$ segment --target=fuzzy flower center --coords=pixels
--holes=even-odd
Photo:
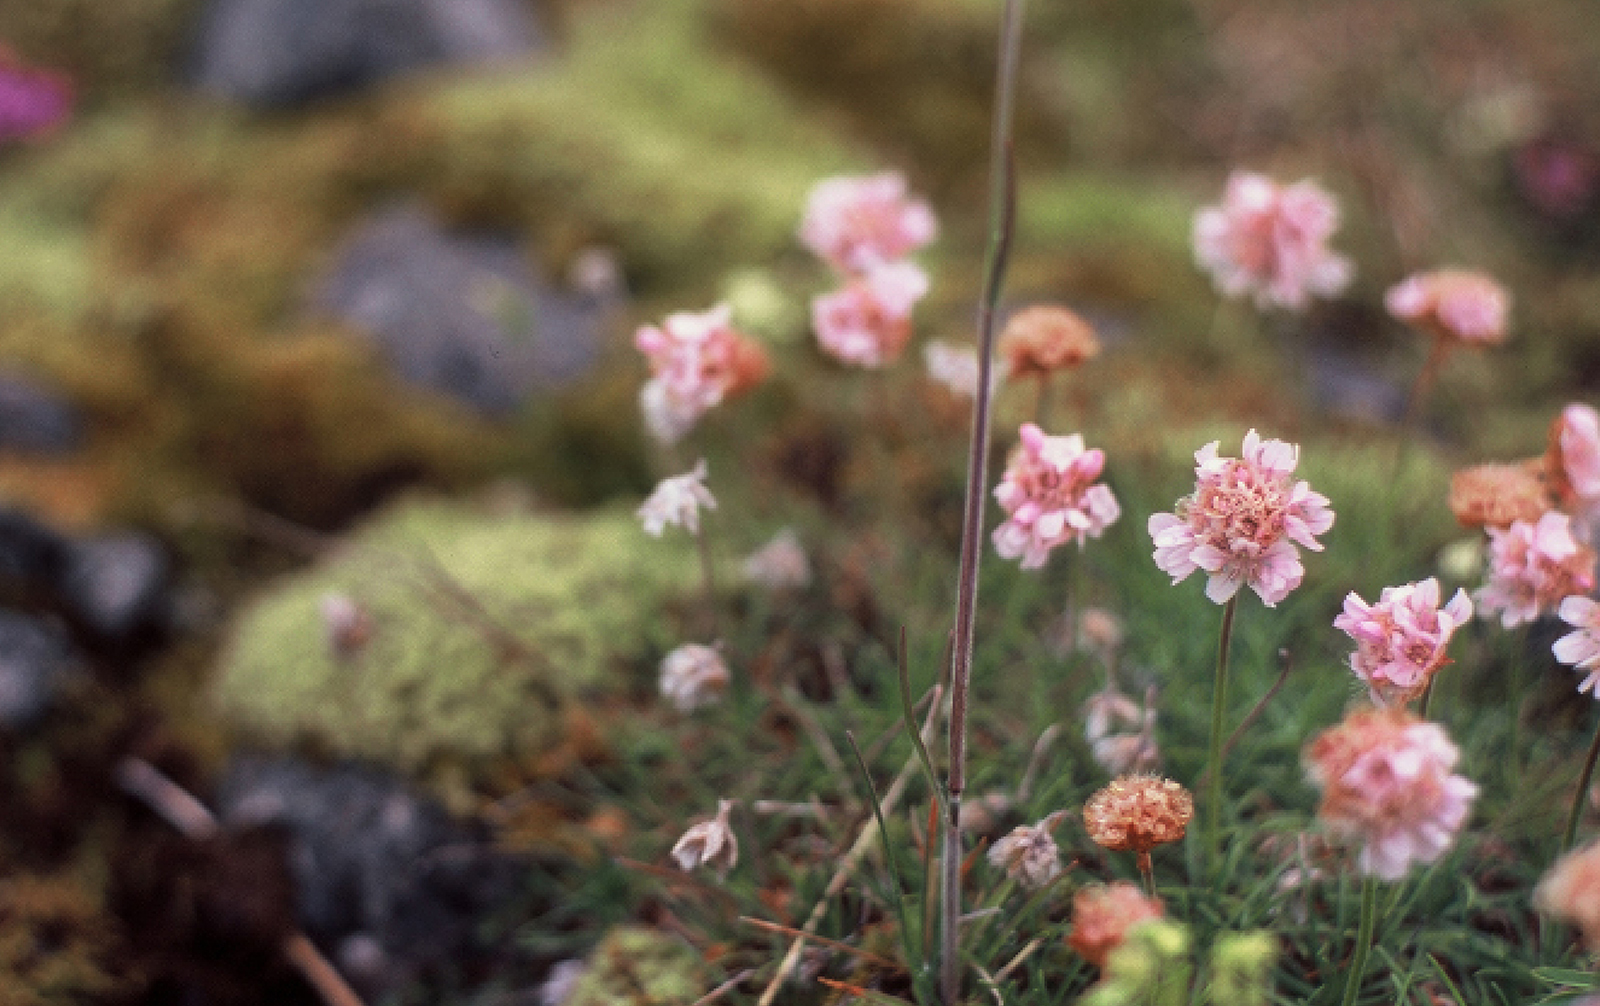
[[[1203,480],[1196,493],[1183,507],[1179,515],[1196,527],[1202,541],[1224,552],[1256,554],[1263,552],[1284,535],[1292,487],[1288,481],[1241,460],[1233,460],[1214,478]]]

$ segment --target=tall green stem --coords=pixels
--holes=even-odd
[[[1595,735],[1588,752],[1565,827],[1561,851],[1564,854],[1572,848],[1582,814],[1582,809],[1587,797],[1597,760],[1600,756],[1600,722],[1597,722]]]
[[[1378,880],[1374,875],[1367,875],[1363,884],[1361,914],[1356,945],[1341,1006],[1354,1006],[1357,1000],[1376,925]]]
[[[1235,613],[1239,594],[1236,594],[1225,603],[1219,639],[1207,773],[1207,803],[1204,835],[1207,867],[1211,876],[1216,877],[1220,871],[1220,833],[1223,797],[1222,756],[1230,644]]]

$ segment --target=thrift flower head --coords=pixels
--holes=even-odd
[[[713,819],[691,826],[674,845],[671,854],[681,870],[688,872],[699,866],[706,866],[715,870],[720,878],[724,878],[738,860],[737,842],[728,822],[733,803],[728,800],[719,798],[717,814]]]
[[[1067,938],[1069,946],[1091,964],[1103,969],[1111,952],[1121,945],[1131,929],[1142,922],[1163,917],[1164,911],[1160,901],[1146,896],[1136,885],[1123,881],[1118,881],[1108,885],[1085,887],[1074,896],[1071,930]]]
[[[678,711],[687,713],[714,703],[726,692],[731,680],[730,673],[717,648],[698,644],[685,644],[673,650],[663,659],[660,669],[660,691]]]
[[[1018,311],[1008,320],[999,340],[999,353],[1006,362],[1009,375],[1015,377],[1045,377],[1058,370],[1075,369],[1098,354],[1100,346],[1091,325],[1075,313],[1063,307],[1051,305],[1038,305]]]
[[[1260,439],[1253,429],[1244,438],[1242,459],[1218,457],[1215,440],[1196,453],[1197,486],[1193,494],[1178,501],[1174,513],[1155,513],[1148,520],[1157,565],[1178,583],[1200,568],[1209,574],[1206,595],[1219,605],[1230,599],[1244,585],[1252,587],[1267,606],[1274,606],[1302,581],[1304,571],[1295,544],[1320,552],[1322,545],[1314,538],[1330,529],[1335,518],[1326,498],[1310,489],[1308,483],[1291,478],[1298,461],[1298,446],[1281,441]]]
[[[683,526],[695,535],[699,533],[699,507],[715,509],[717,504],[704,483],[708,473],[707,463],[701,458],[690,472],[662,480],[637,511],[646,533],[658,537],[668,525]]]
[[[1574,516],[1580,532],[1586,539],[1600,515],[1600,412],[1584,404],[1570,404],[1551,426],[1549,448],[1545,457],[1545,474],[1555,496],[1565,510]]]
[[[1535,466],[1523,464],[1485,464],[1457,471],[1452,474],[1449,505],[1458,522],[1466,527],[1505,528],[1518,521],[1535,522],[1551,508],[1548,494]]]
[[[1318,814],[1335,838],[1360,845],[1357,866],[1362,873],[1390,881],[1401,879],[1413,863],[1428,864],[1442,855],[1465,820],[1478,788],[1464,777],[1450,774],[1460,755],[1441,726],[1417,719],[1401,707],[1365,708],[1352,713],[1344,722],[1319,734],[1305,750],[1305,763],[1310,780],[1324,792]]]
[[[1128,696],[1109,687],[1092,695],[1085,705],[1085,734],[1095,761],[1113,777],[1152,771],[1159,765],[1160,756],[1154,735],[1156,716],[1153,701],[1153,691],[1142,708]]]
[[[1346,596],[1343,613],[1334,619],[1334,626],[1352,637],[1358,645],[1349,662],[1355,674],[1370,687],[1375,702],[1385,705],[1408,702],[1420,696],[1433,675],[1447,662],[1446,648],[1455,629],[1466,623],[1472,616],[1472,604],[1462,589],[1440,610],[1440,586],[1432,577],[1420,582],[1397,587],[1384,587],[1378,602],[1370,605],[1354,592]]]
[[[809,561],[797,534],[791,529],[783,529],[767,544],[746,558],[743,567],[745,579],[771,590],[806,586],[811,581],[811,570]]]
[[[1505,288],[1485,273],[1455,269],[1445,269],[1413,275],[1389,290],[1385,297],[1385,306],[1391,315],[1437,337],[1471,345],[1495,345],[1505,341],[1510,298]]]
[[[1019,826],[995,843],[990,849],[988,857],[991,864],[1005,871],[1008,877],[1031,889],[1043,888],[1062,872],[1057,845],[1051,834],[1065,812],[1058,812],[1032,826]]]
[[[1474,595],[1484,617],[1499,613],[1504,627],[1509,628],[1532,621],[1556,607],[1566,597],[1588,593],[1595,587],[1595,553],[1575,539],[1568,515],[1551,510],[1534,523],[1518,520],[1505,529],[1490,529],[1490,580]]]
[[[1558,859],[1540,882],[1534,893],[1534,904],[1540,910],[1574,924],[1581,930],[1590,951],[1600,953],[1600,842],[1593,842]]]
[[[0,45],[0,142],[38,137],[52,132],[71,115],[74,95],[71,81],[61,73],[25,67],[4,47]]]
[[[1157,846],[1182,839],[1193,814],[1193,798],[1184,787],[1173,781],[1150,775],[1131,775],[1116,779],[1091,797],[1084,807],[1085,826],[1090,838],[1097,844],[1112,851],[1132,851],[1146,853]]]
[[[1194,254],[1200,267],[1211,274],[1218,291],[1231,299],[1251,294],[1259,308],[1276,306],[1298,311],[1306,307],[1312,298],[1332,296],[1343,290],[1353,275],[1349,261],[1326,247],[1340,220],[1335,198],[1307,179],[1284,188],[1262,174],[1235,171],[1228,180],[1221,206],[1206,207],[1196,215],[1193,230]]]
[[[1557,660],[1588,674],[1578,687],[1579,693],[1588,692],[1600,700],[1600,603],[1586,596],[1574,595],[1562,599],[1558,611],[1559,616],[1577,630],[1564,636],[1553,644],[1553,652]]]
[[[974,349],[956,346],[942,340],[931,340],[923,346],[924,361],[929,378],[949,389],[952,393],[966,397],[975,397],[980,376],[978,355]],[[991,367],[991,390],[1004,376],[1004,366],[1003,361]]]
[[[1098,449],[1086,449],[1081,435],[1047,436],[1036,424],[1026,423],[1020,429],[1021,446],[1013,454],[994,496],[1009,517],[992,533],[995,546],[1002,558],[1020,558],[1023,569],[1042,567],[1052,549],[1069,541],[1076,541],[1081,548],[1086,537],[1097,537],[1120,516],[1120,508],[1109,487],[1097,482],[1104,468],[1104,453]]]
[[[898,358],[911,336],[911,311],[928,290],[928,279],[921,269],[908,261],[876,266],[849,280],[842,289],[815,298],[812,305],[813,326],[822,348],[842,362],[872,368],[880,367]]]
[[[908,197],[904,176],[891,172],[865,177],[835,177],[818,182],[809,195],[799,233],[803,245],[842,272],[859,273],[876,266],[898,260],[931,242],[938,232],[934,214],[925,202]]]
[[[771,368],[761,345],[737,332],[730,324],[731,309],[725,303],[699,314],[685,312],[669,315],[661,326],[644,325],[635,333],[635,346],[648,357],[653,375],[641,391],[641,405],[649,431],[662,443],[675,443],[689,431],[700,416],[726,398],[761,383]]]

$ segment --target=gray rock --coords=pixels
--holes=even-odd
[[[211,0],[201,19],[194,62],[194,80],[201,89],[259,107],[282,106],[357,88],[405,72],[433,65],[474,63],[518,57],[543,48],[543,37],[527,5],[516,0]]]
[[[511,413],[531,391],[565,386],[585,374],[598,359],[602,298],[561,292],[536,274],[532,265],[513,241],[492,235],[447,233],[418,208],[400,207],[380,214],[361,225],[340,253],[330,273],[314,286],[312,307],[370,335],[397,374],[406,381],[453,397],[488,416]]]
[[[83,421],[75,407],[56,393],[16,374],[0,373],[0,447],[49,456],[65,455],[74,451],[81,445],[83,437]]]
[[[0,726],[9,729],[27,728],[37,722],[48,709],[77,661],[76,653],[66,635],[52,625],[13,611],[0,609]]]
[[[60,599],[71,617],[96,636],[111,641],[126,639],[142,630],[166,623],[172,567],[165,549],[155,537],[137,531],[108,534],[71,542],[59,584]]]
[[[0,587],[9,596],[25,596],[53,590],[66,564],[69,545],[67,539],[22,511],[0,507]]]

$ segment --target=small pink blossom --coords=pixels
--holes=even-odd
[[[1576,925],[1582,933],[1586,945],[1591,952],[1600,953],[1600,840],[1566,854],[1556,861],[1541,880],[1534,892],[1534,904],[1539,910]]]
[[[1009,516],[992,534],[996,550],[1004,559],[1020,558],[1023,569],[1042,567],[1051,549],[1074,540],[1081,547],[1086,537],[1097,537],[1120,516],[1120,508],[1110,489],[1097,481],[1104,469],[1104,451],[1086,448],[1081,435],[1048,436],[1036,424],[1026,423],[1020,429],[1021,447],[1013,454],[994,496]]]
[[[37,138],[54,132],[71,116],[74,102],[74,90],[71,80],[62,73],[25,66],[4,46],[0,44],[0,143],[12,140]]]
[[[1252,428],[1244,438],[1242,459],[1218,457],[1216,440],[1196,452],[1196,492],[1176,502],[1175,513],[1155,513],[1148,520],[1156,564],[1178,584],[1198,569],[1210,574],[1205,593],[1214,603],[1225,603],[1245,584],[1253,588],[1268,607],[1274,606],[1301,582],[1304,574],[1296,544],[1318,552],[1323,547],[1314,537],[1327,531],[1335,521],[1327,498],[1311,490],[1307,482],[1291,478],[1298,461],[1298,446],[1277,440],[1261,440]]]
[[[1476,591],[1475,597],[1484,618],[1498,612],[1504,627],[1509,628],[1532,621],[1556,607],[1566,597],[1589,593],[1595,586],[1595,553],[1575,539],[1569,515],[1551,510],[1534,523],[1518,520],[1505,529],[1490,528],[1490,570],[1488,583]]]
[[[799,233],[803,245],[842,272],[857,273],[898,260],[931,242],[937,234],[937,221],[926,202],[908,197],[904,176],[889,172],[871,176],[830,178],[817,183],[809,195]]]
[[[770,368],[761,346],[731,327],[731,307],[721,304],[703,313],[680,312],[668,316],[660,327],[645,324],[635,332],[635,345],[649,360],[652,376],[641,390],[640,401],[648,429],[657,440],[668,445],[679,441],[703,414],[729,396],[760,383]]]
[[[979,360],[975,350],[935,339],[927,342],[922,349],[928,377],[954,394],[970,398],[976,396],[979,380]],[[1004,362],[996,359],[991,366],[990,382],[992,392],[1006,376]]]
[[[870,267],[863,273],[850,279],[842,289],[814,298],[812,306],[812,321],[819,342],[824,349],[842,362],[870,368],[880,367],[898,358],[911,336],[911,313],[915,303],[926,294],[929,285],[926,273],[908,261]]]
[[[1600,700],[1600,603],[1584,595],[1573,595],[1561,600],[1558,615],[1577,630],[1564,636],[1553,644],[1553,652],[1557,660],[1588,674],[1578,687],[1580,693],[1589,692]]]
[[[785,528],[764,546],[746,557],[743,567],[745,578],[751,582],[772,590],[804,587],[810,583],[812,575],[810,563],[796,531]]]
[[[1085,734],[1095,761],[1113,777],[1155,771],[1160,765],[1160,752],[1154,734],[1157,715],[1154,706],[1154,689],[1147,695],[1143,708],[1131,698],[1109,686],[1092,695],[1085,705]]]
[[[1228,180],[1221,205],[1204,208],[1196,215],[1193,230],[1194,257],[1201,268],[1210,273],[1218,290],[1230,299],[1252,294],[1259,308],[1276,306],[1299,311],[1307,306],[1311,298],[1338,295],[1353,277],[1349,261],[1326,247],[1340,220],[1337,204],[1333,197],[1308,179],[1283,188],[1262,174],[1235,171]]]
[[[1306,749],[1305,762],[1310,781],[1323,791],[1318,814],[1335,838],[1361,846],[1357,863],[1360,872],[1391,882],[1402,878],[1413,863],[1426,864],[1437,860],[1450,845],[1465,820],[1478,789],[1469,779],[1451,774],[1460,754],[1441,726],[1417,719],[1402,708],[1359,709],[1338,725],[1319,734]]]
[[[1065,811],[1059,811],[1031,826],[1019,826],[997,841],[989,850],[988,859],[995,867],[1004,870],[1009,878],[1018,882],[1027,889],[1037,890],[1051,883],[1061,874],[1061,868],[1058,846],[1051,833],[1065,815]]]
[[[1357,651],[1349,657],[1352,670],[1370,688],[1375,702],[1386,705],[1407,702],[1421,695],[1431,677],[1448,661],[1445,650],[1454,631],[1470,619],[1474,608],[1465,591],[1459,590],[1442,610],[1438,580],[1431,578],[1403,586],[1383,588],[1379,602],[1370,605],[1354,592],[1346,596],[1343,613],[1334,619],[1334,627],[1348,634],[1357,642]]]
[[[323,594],[319,600],[319,609],[329,650],[336,659],[349,659],[359,654],[371,640],[375,629],[374,619],[368,609],[347,594],[331,591]]]
[[[1600,413],[1590,406],[1575,403],[1567,405],[1551,426],[1549,448],[1545,456],[1545,480],[1563,508],[1574,517],[1576,534],[1585,541],[1591,538],[1600,519]]]
[[[1415,274],[1389,290],[1385,297],[1385,306],[1392,316],[1441,337],[1468,344],[1491,345],[1503,342],[1506,338],[1510,296],[1503,286],[1485,273],[1456,269],[1445,269]]]
[[[711,867],[722,880],[737,862],[738,856],[737,840],[729,824],[732,801],[720,798],[715,818],[691,826],[674,845],[671,855],[681,870],[688,872],[700,866]]]
[[[716,509],[716,501],[704,484],[708,471],[707,462],[701,458],[690,472],[662,480],[636,513],[641,520],[646,533],[658,538],[668,525],[683,526],[693,534],[699,534],[699,509],[703,506],[709,509]]]
[[[660,691],[679,712],[691,712],[718,702],[731,683],[731,675],[720,653],[715,647],[698,644],[685,644],[671,651],[662,661],[660,669]]]

